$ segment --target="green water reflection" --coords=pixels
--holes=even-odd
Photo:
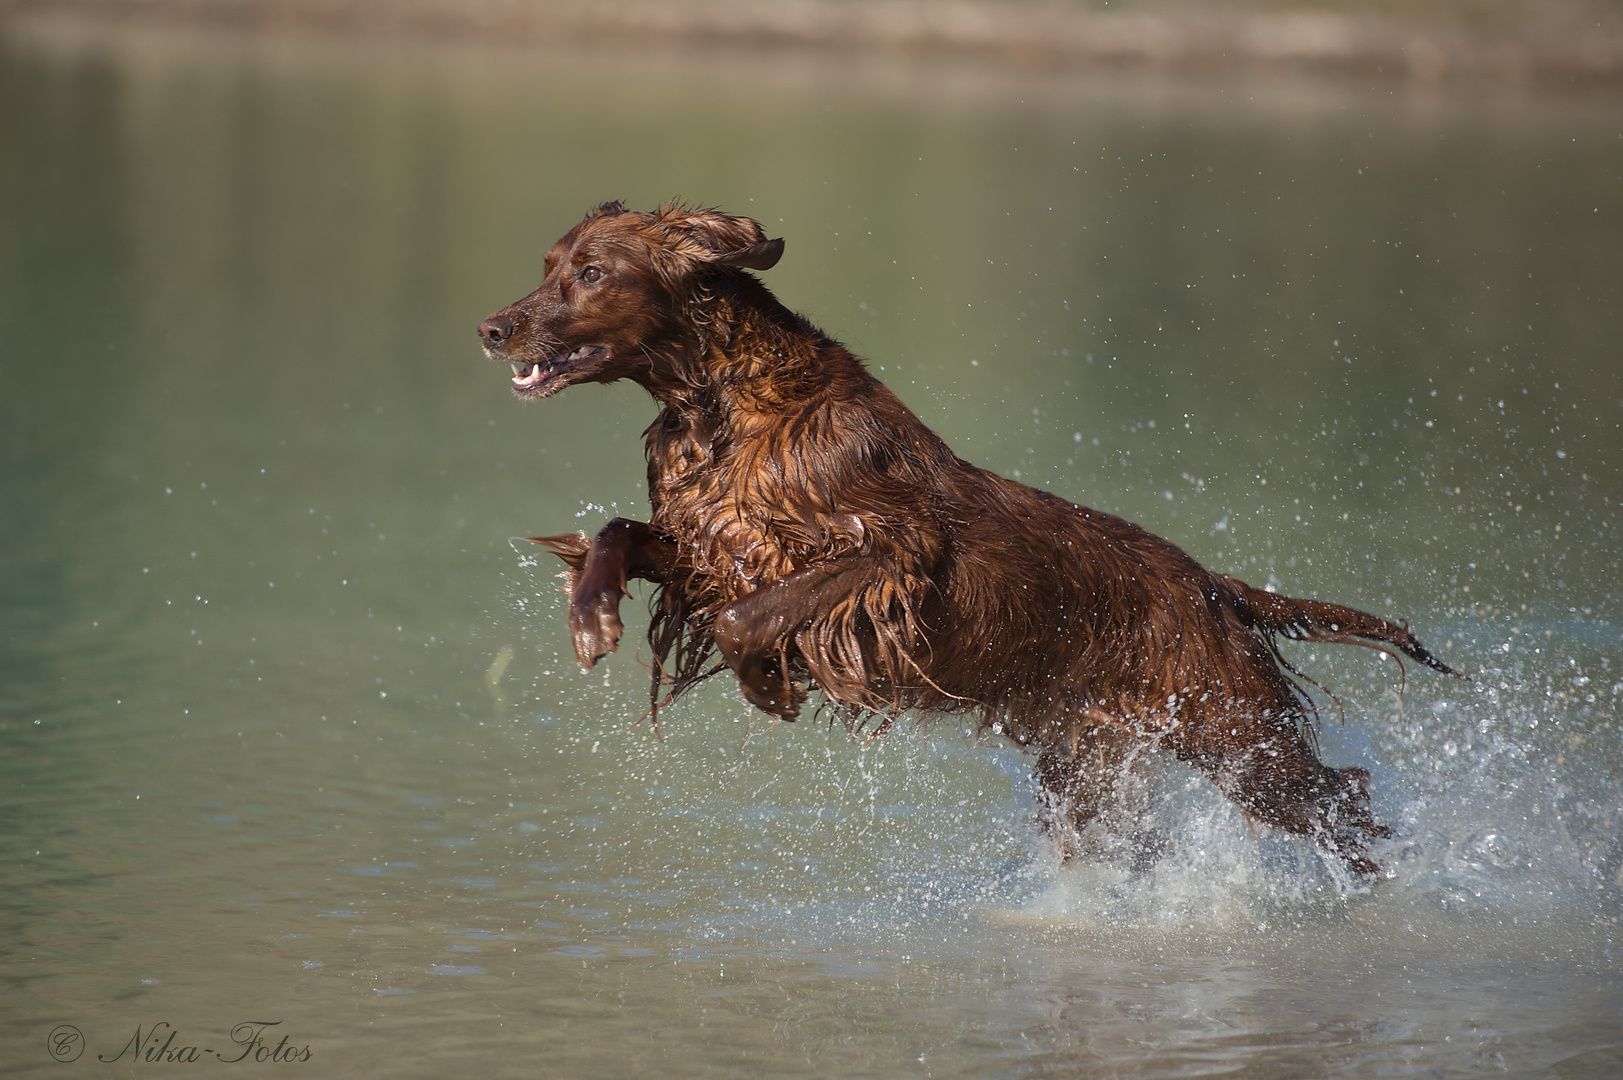
[[[627,1075],[1170,1075],[1225,1067],[1255,1076],[1617,1071],[1619,828],[1619,568],[1623,115],[1614,95],[1242,77],[1197,81],[773,56],[578,53],[15,26],[0,41],[0,587],[0,846],[4,852],[0,1058],[17,1074],[50,1070],[46,1033],[72,1022],[109,1058],[139,1025],[165,1024],[219,1049],[240,1020],[279,1020],[313,1075]],[[634,649],[584,677],[570,659],[548,566],[525,565],[507,538],[642,512],[641,392],[593,386],[533,407],[515,404],[474,343],[478,319],[534,286],[542,250],[591,204],[614,196],[645,207],[675,195],[757,216],[789,243],[771,286],[863,354],[964,457],[1140,522],[1239,577],[1404,616],[1475,680],[1462,686],[1412,672],[1406,696],[1376,658],[1327,652],[1300,657],[1344,702],[1348,725],[1325,729],[1327,755],[1375,769],[1378,809],[1405,830],[1383,892],[1344,897],[1310,852],[1248,830],[1200,785],[1167,780],[1175,823],[1197,831],[1174,871],[1147,883],[1055,873],[1034,852],[1019,761],[946,732],[861,747],[810,723],[770,730],[717,684],[671,715],[662,740],[637,727],[645,680]]]

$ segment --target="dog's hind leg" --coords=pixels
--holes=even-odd
[[[1253,817],[1266,825],[1312,839],[1321,848],[1340,857],[1356,872],[1372,876],[1380,870],[1365,848],[1367,839],[1390,837],[1391,830],[1379,824],[1372,815],[1367,787],[1368,771],[1357,767],[1334,769],[1321,763],[1300,726],[1300,719],[1294,712],[1250,718],[1232,717],[1223,723],[1228,745],[1212,752],[1190,754],[1181,748],[1178,754],[1212,778],[1225,795]]]
[[[565,589],[570,595],[569,623],[577,658],[584,668],[591,668],[603,656],[616,649],[624,628],[617,612],[628,580],[635,577],[662,583],[670,579],[677,557],[677,543],[644,522],[616,518],[607,523],[590,542],[584,533],[526,538],[555,552],[567,565]]]
[[[1142,827],[1142,818],[1149,808],[1155,758],[1152,745],[1128,728],[1110,723],[1075,727],[1061,746],[1042,750],[1035,770],[1040,787],[1039,824],[1051,837],[1063,861],[1080,855],[1127,857],[1134,869],[1144,869],[1154,862],[1165,847],[1165,838]]]

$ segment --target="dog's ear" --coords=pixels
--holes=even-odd
[[[761,225],[751,218],[726,214],[713,210],[692,210],[672,205],[661,209],[655,216],[654,229],[661,242],[668,268],[680,274],[692,273],[710,266],[723,266],[762,270],[770,269],[782,257],[783,239],[768,239]]]
[[[710,260],[713,265],[731,266],[763,271],[771,269],[781,258],[784,248],[784,239],[778,238],[760,242]]]

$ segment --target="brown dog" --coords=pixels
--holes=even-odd
[[[1310,700],[1283,670],[1276,639],[1381,644],[1452,675],[1405,627],[1343,606],[1270,594],[1203,568],[1177,547],[1128,522],[984,471],[960,459],[849,351],[785,307],[748,271],[771,269],[784,249],[751,219],[673,206],[642,214],[612,202],[599,207],[551,248],[540,288],[481,323],[486,354],[513,365],[515,394],[542,399],[576,383],[634,380],[663,407],[645,434],[652,521],[612,520],[598,533],[537,538],[568,564],[569,620],[578,659],[587,668],[616,647],[623,628],[617,611],[629,577],[652,581],[655,708],[724,666],[710,661],[718,650],[750,703],[777,717],[794,720],[812,683],[855,730],[874,717],[882,731],[898,713],[968,714],[1035,754],[1047,819],[1064,845],[1121,797],[1129,762],[1143,749],[1166,749],[1205,773],[1252,818],[1313,840],[1361,873],[1375,872],[1364,841],[1391,834],[1371,817],[1365,769],[1329,769],[1315,755]]]

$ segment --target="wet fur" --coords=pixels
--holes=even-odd
[[[550,250],[541,287],[480,326],[488,355],[518,364],[517,393],[544,398],[576,382],[636,381],[662,406],[645,435],[651,510],[649,523],[614,519],[598,533],[536,538],[566,562],[571,629],[579,660],[588,668],[618,645],[618,607],[630,577],[653,581],[654,708],[711,674],[730,668],[747,700],[776,717],[795,719],[813,686],[853,730],[881,731],[903,711],[926,717],[966,715],[1035,754],[1048,824],[1065,846],[1132,793],[1133,761],[1149,750],[1165,750],[1205,773],[1254,820],[1312,839],[1364,874],[1376,871],[1365,842],[1391,834],[1371,817],[1365,769],[1325,767],[1315,753],[1310,701],[1281,666],[1278,639],[1375,644],[1449,673],[1402,625],[1334,604],[1277,596],[1203,568],[1176,546],[1118,517],[1069,502],[963,462],[849,351],[781,304],[749,271],[771,268],[783,248],[750,219],[674,206],[639,214],[612,202],[597,209]]]

